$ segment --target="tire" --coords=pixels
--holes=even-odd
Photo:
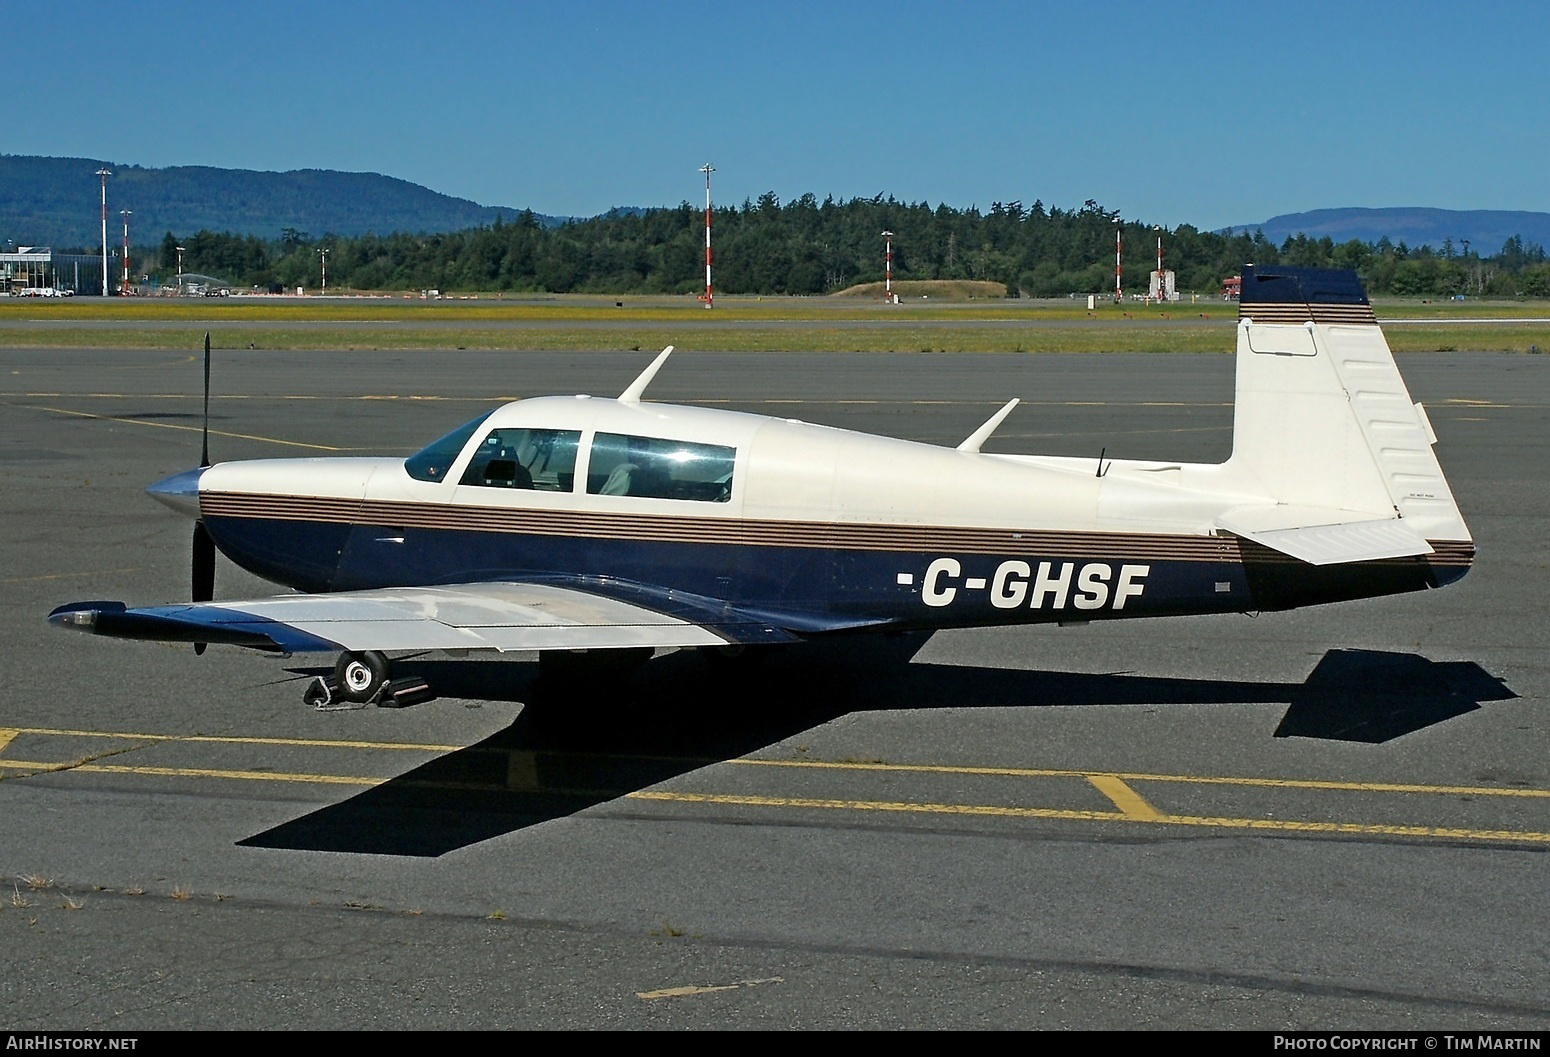
[[[344,700],[364,703],[373,701],[379,696],[388,679],[390,663],[382,653],[375,651],[347,652],[341,654],[335,666],[335,681],[339,689],[339,696]]]

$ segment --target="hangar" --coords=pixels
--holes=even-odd
[[[102,290],[102,258],[96,255],[56,253],[48,247],[21,246],[14,252],[0,253],[0,291],[13,296],[54,296],[68,294],[97,294]]]

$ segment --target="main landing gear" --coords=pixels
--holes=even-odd
[[[390,661],[379,651],[346,651],[339,656],[332,676],[317,676],[309,684],[303,695],[304,702],[320,710],[359,708],[375,703],[380,707],[400,708],[428,701],[434,697],[426,681],[417,675],[390,679]]]

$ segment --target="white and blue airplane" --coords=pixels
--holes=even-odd
[[[48,619],[60,627],[121,638],[228,644],[274,653],[339,652],[334,678],[317,680],[307,699],[390,703],[389,652],[593,651],[776,644],[835,634],[1274,610],[1440,587],[1466,574],[1475,548],[1433,451],[1435,437],[1422,407],[1411,399],[1357,276],[1347,271],[1247,267],[1242,275],[1232,456],[1220,465],[982,453],[981,446],[1018,402],[1012,400],[954,449],[751,414],[647,402],[643,393],[672,350],[670,346],[616,398],[556,397],[517,400],[465,424],[408,458],[322,458],[209,463],[150,486],[151,496],[195,520],[193,602],[141,608],[97,600],[61,606]],[[249,601],[212,601],[215,548],[238,565],[296,593]]]

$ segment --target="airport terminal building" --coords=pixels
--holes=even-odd
[[[23,296],[59,296],[67,291],[71,294],[101,294],[103,258],[96,255],[56,253],[49,248],[21,246],[14,252],[0,252],[0,295]]]

